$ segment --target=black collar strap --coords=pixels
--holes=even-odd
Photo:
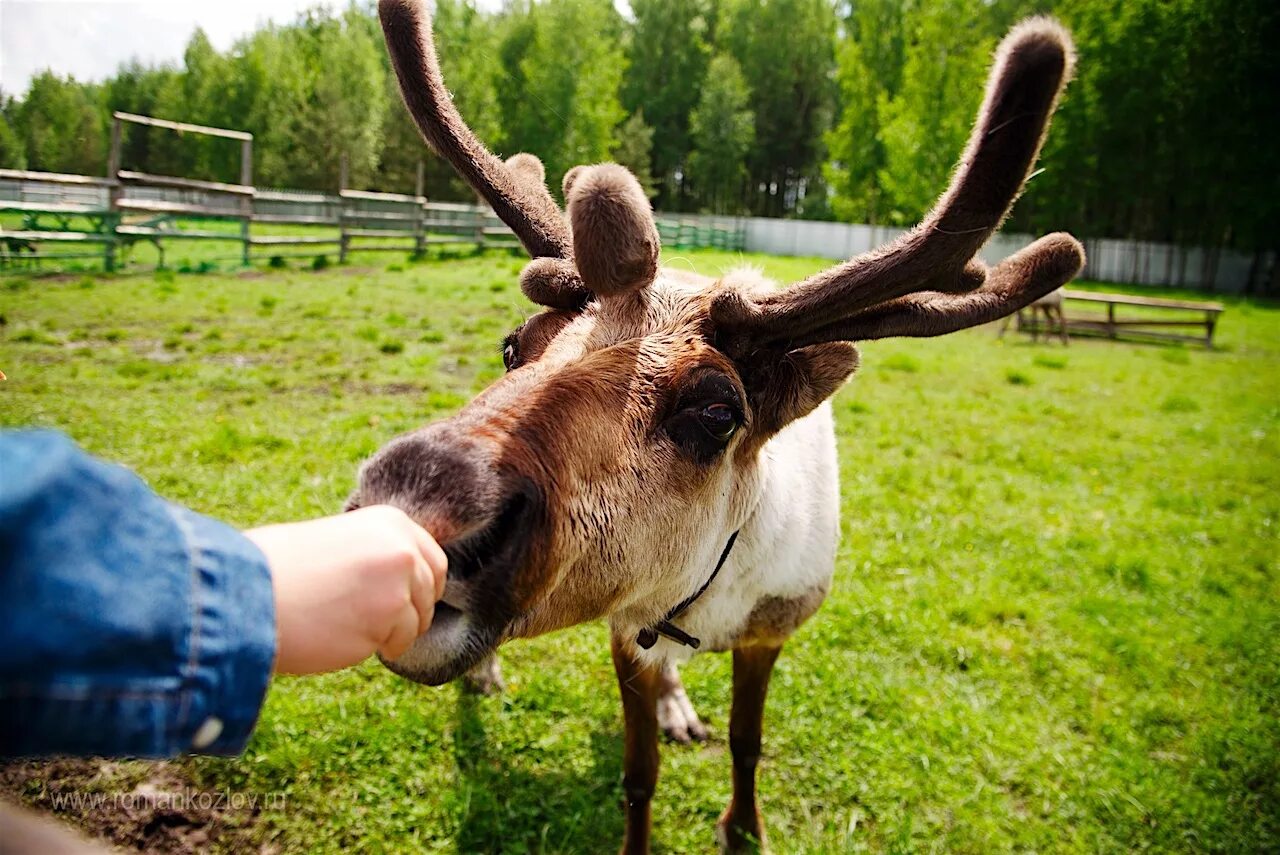
[[[659,634],[675,642],[697,649],[701,644],[700,640],[674,625],[672,621],[678,617],[703,595],[715,579],[725,563],[734,545],[739,532],[735,531],[729,538],[715,567],[707,580],[698,591],[671,609],[662,620],[640,631],[637,636],[636,643],[642,649],[650,649],[656,644]]]

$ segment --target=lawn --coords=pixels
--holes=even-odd
[[[773,851],[969,852],[1276,851],[1280,846],[1280,557],[1280,308],[1230,299],[1214,351],[1085,340],[1035,345],[983,329],[938,340],[877,342],[863,348],[863,369],[835,400],[842,466],[844,532],[832,597],[782,653],[767,709],[760,796]],[[92,451],[132,466],[163,494],[245,527],[335,512],[352,486],[357,463],[391,437],[454,411],[501,372],[500,338],[531,309],[514,287],[521,260],[493,254],[411,263],[379,256],[345,269],[0,279],[0,426],[43,425],[64,429]],[[244,818],[240,834],[290,852],[610,852],[621,838],[621,719],[604,626],[596,624],[503,648],[508,691],[490,699],[404,682],[373,663],[331,677],[278,680],[243,758],[184,760],[178,771],[200,788],[276,796],[271,807]],[[704,656],[684,670],[688,691],[713,731],[706,747],[665,746],[654,812],[657,852],[711,852],[714,823],[730,794],[727,718],[731,682],[728,656]],[[748,258],[784,281],[821,267],[819,260]],[[667,262],[713,274],[738,262],[729,254],[697,252]],[[129,789],[148,767],[114,765],[94,786]],[[40,804],[48,792],[31,782],[24,797]]]

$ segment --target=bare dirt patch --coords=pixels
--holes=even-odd
[[[171,763],[125,762],[102,760],[60,759],[47,761],[23,761],[0,764],[0,798],[74,826],[91,837],[123,850],[153,853],[202,853],[214,849],[221,851],[274,853],[277,847],[259,842],[254,830],[262,807],[245,794],[208,791],[192,785],[180,766]]]

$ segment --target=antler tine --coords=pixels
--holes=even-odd
[[[851,317],[839,320],[796,337],[789,345],[796,348],[827,341],[863,341],[897,336],[924,337],[938,336],[999,319],[1023,308],[1064,285],[1078,274],[1084,263],[1084,251],[1076,239],[1064,232],[1045,236],[987,271],[982,287],[967,293],[917,292],[865,309]]]
[[[1051,18],[1033,18],[1015,27],[1002,43],[988,81],[984,102],[950,186],[920,225],[884,248],[860,256],[781,291],[754,300],[731,290],[719,295],[712,307],[712,318],[743,347],[813,339],[808,333],[821,328],[829,331],[860,311],[923,289],[951,293],[971,291],[984,283],[985,267],[971,259],[1003,221],[1021,189],[1042,144],[1050,117],[1074,64],[1074,50],[1068,33]]]
[[[568,227],[544,184],[534,187],[528,177],[533,171],[527,162],[515,162],[516,172],[485,148],[459,115],[444,84],[435,50],[429,13],[421,0],[379,0],[379,16],[404,100],[425,140],[490,204],[497,216],[511,228],[532,257],[572,258],[572,243]]]

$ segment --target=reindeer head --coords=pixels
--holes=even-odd
[[[1052,21],[1036,18],[1014,29],[999,50],[978,120],[950,187],[920,226],[891,244],[779,291],[748,272],[712,281],[659,268],[659,237],[646,199],[632,174],[612,163],[574,168],[563,179],[568,223],[545,186],[541,163],[527,154],[500,161],[474,137],[454,108],[440,75],[427,14],[419,1],[382,0],[379,13],[406,104],[428,142],[485,198],[534,258],[520,277],[524,294],[545,308],[510,334],[503,345],[508,372],[455,416],[395,439],[364,464],[350,506],[387,502],[403,508],[437,537],[451,560],[446,594],[430,630],[388,667],[409,678],[434,684],[454,678],[508,637],[530,636],[606,616],[624,633],[648,627],[701,586],[730,534],[742,526],[758,499],[760,458],[769,439],[833,395],[858,365],[854,342],[891,336],[935,336],[1002,318],[1070,280],[1084,263],[1080,245],[1067,234],[1051,234],[989,269],[974,256],[1006,215],[1028,174],[1073,61],[1070,37]]]

